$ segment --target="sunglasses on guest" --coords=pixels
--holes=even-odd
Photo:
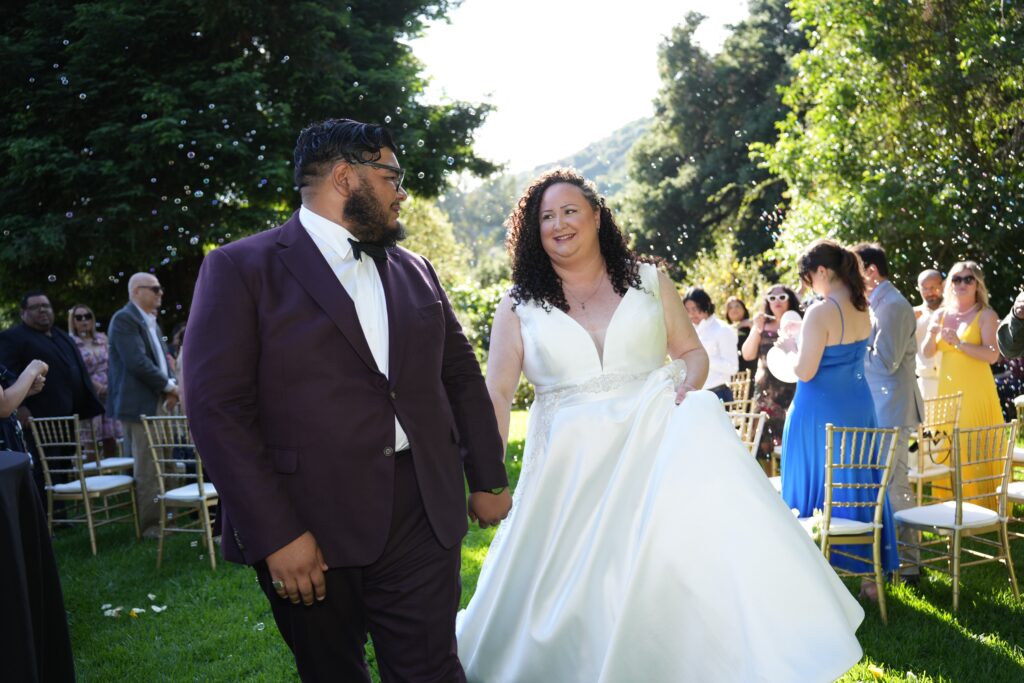
[[[972,284],[976,282],[976,278],[973,274],[962,275],[956,275],[951,277],[951,282],[955,285],[963,284],[968,285]]]
[[[149,290],[158,295],[162,295],[165,291],[162,286],[139,286],[138,289],[145,289]]]
[[[788,295],[784,294],[770,294],[765,297],[767,302],[780,302],[788,300]]]
[[[74,320],[80,322],[93,320],[94,317],[92,313],[87,312],[87,313],[78,314],[74,314]]]

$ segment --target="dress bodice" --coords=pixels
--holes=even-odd
[[[660,297],[657,269],[651,264],[640,264],[642,289],[630,288],[622,299],[609,322],[605,335],[603,358],[599,356],[596,345],[586,330],[565,312],[553,307],[548,311],[534,301],[516,305],[515,312],[519,318],[524,350],[523,373],[538,390],[582,382],[603,375],[637,375],[650,372],[664,365],[667,357],[667,335]]]

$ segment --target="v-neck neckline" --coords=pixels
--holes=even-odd
[[[565,317],[578,329],[582,332],[589,342],[592,349],[596,357],[602,373],[604,372],[604,353],[607,349],[607,343],[609,334],[616,319],[627,298],[634,289],[631,287],[627,289],[626,294],[622,296],[607,324],[604,330],[599,351],[598,346],[594,338],[586,328],[578,321],[566,312],[557,307],[551,307]]]

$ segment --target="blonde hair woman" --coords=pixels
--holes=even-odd
[[[945,281],[943,305],[932,314],[928,331],[921,353],[927,359],[941,351],[938,396],[963,391],[963,398],[959,425],[962,429],[1003,423],[1003,418],[991,366],[999,357],[996,338],[999,316],[988,304],[989,299],[983,273],[978,264],[972,261],[962,261],[953,265]],[[965,487],[967,496],[995,491],[996,481]],[[973,466],[965,475],[969,477],[983,476],[985,472],[977,471],[989,465]],[[981,501],[989,507],[995,508],[995,497]]]
[[[68,310],[68,330],[83,360],[94,387],[97,396],[101,402],[106,402],[108,383],[108,339],[106,335],[96,330],[96,322],[95,315],[91,308],[84,304],[77,304]],[[118,455],[117,442],[123,438],[123,430],[120,422],[105,415],[99,415],[93,418],[93,427],[95,434],[103,449],[102,457],[112,457]]]

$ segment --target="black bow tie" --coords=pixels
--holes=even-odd
[[[360,260],[363,252],[376,260],[386,259],[386,248],[376,244],[370,243],[359,242],[349,238],[347,239],[351,246],[355,260]]]

